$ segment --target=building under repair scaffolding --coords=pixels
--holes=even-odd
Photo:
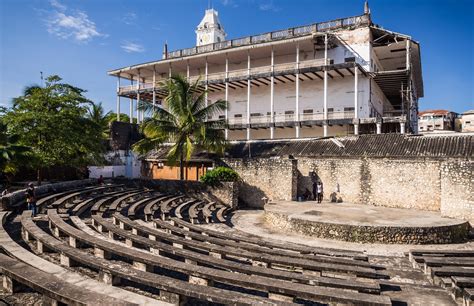
[[[208,120],[227,120],[226,137],[230,140],[304,138],[341,135],[400,132],[417,132],[418,99],[424,96],[419,43],[409,36],[386,30],[372,22],[369,8],[366,2],[363,15],[356,16],[229,40],[225,40],[226,34],[215,9],[208,9],[196,32],[197,46],[169,52],[166,46],[161,60],[126,67],[109,71],[109,75],[117,77],[117,113],[121,112],[122,99],[127,98],[131,122],[135,113],[138,124],[148,115],[136,107],[141,103],[149,103],[163,108],[162,99],[167,95],[159,83],[174,74],[182,74],[192,81],[199,81],[202,90],[207,92],[207,104],[222,98],[228,101],[228,110]]]

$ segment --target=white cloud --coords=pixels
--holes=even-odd
[[[57,0],[51,0],[50,3],[50,5],[60,11],[64,11],[68,8],[66,6],[62,4]]]
[[[125,52],[130,53],[141,53],[145,51],[145,49],[142,45],[135,43],[127,41],[126,41],[122,43],[121,47]]]
[[[130,12],[126,14],[121,18],[122,22],[128,25],[134,25],[138,17],[136,13],[132,12]]]
[[[234,0],[221,0],[222,5],[225,6],[229,6],[235,8],[239,6],[235,3],[235,1]]]
[[[280,11],[280,8],[274,5],[273,1],[269,1],[271,2],[262,3],[259,5],[259,9],[263,11],[269,11],[276,12]]]
[[[100,33],[97,29],[95,24],[85,12],[79,11],[69,14],[66,13],[67,7],[59,2],[58,0],[51,0],[49,4],[54,8],[46,22],[48,32],[63,39],[72,39],[77,42],[82,43],[86,43],[96,37],[106,37],[107,35]]]

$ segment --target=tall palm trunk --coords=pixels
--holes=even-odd
[[[181,150],[180,157],[180,180],[184,180],[184,154]]]

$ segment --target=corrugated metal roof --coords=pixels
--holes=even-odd
[[[455,158],[472,159],[473,151],[472,147],[474,139],[472,135],[465,135],[429,137],[394,134],[383,134],[379,135],[366,135],[337,138],[339,142],[343,144],[343,148],[329,139],[306,140],[296,141],[278,141],[242,142],[231,145],[227,151],[226,156],[231,158],[264,157],[292,156],[297,157],[316,157],[321,156],[334,157],[338,156],[345,157],[398,157],[409,158],[413,157],[428,158]]]

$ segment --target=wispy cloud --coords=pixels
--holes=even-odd
[[[121,46],[121,47],[125,52],[130,53],[141,53],[145,51],[145,48],[140,44],[127,41],[124,41]]]
[[[274,1],[270,1],[268,2],[260,3],[259,8],[260,10],[264,11],[268,11],[277,12],[281,10],[281,8],[277,6],[272,2]]]
[[[233,0],[221,0],[221,2],[223,6],[227,6],[235,8],[238,7],[237,3]]]
[[[125,14],[121,19],[122,22],[128,25],[132,25],[135,24],[138,17],[136,13],[132,12],[128,12],[130,13]]]
[[[84,11],[78,11],[71,13],[67,13],[68,8],[57,0],[51,0],[50,3],[53,9],[50,13],[50,15],[46,22],[48,32],[62,39],[71,39],[79,43],[86,43],[97,37],[106,37],[107,35],[100,33],[97,28],[96,25]]]

